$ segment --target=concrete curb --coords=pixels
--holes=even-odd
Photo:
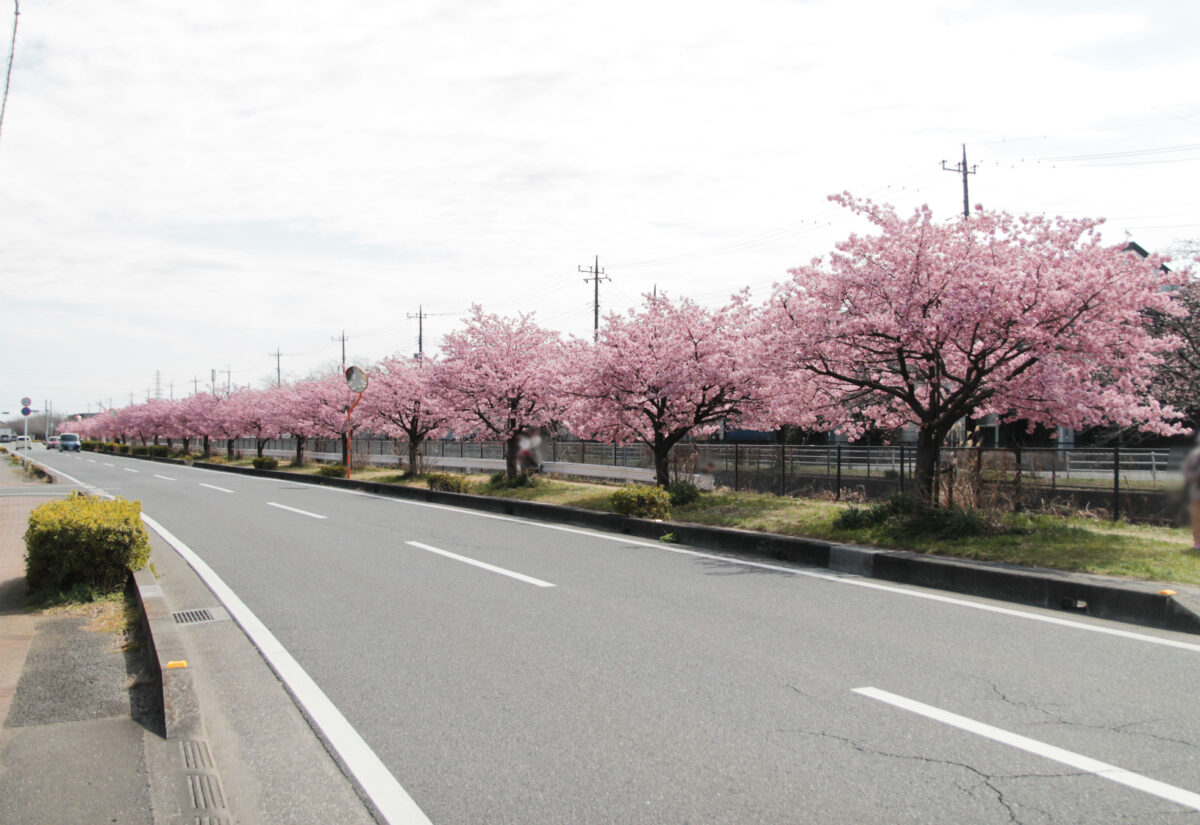
[[[153,573],[146,567],[131,574],[131,586],[135,588],[142,611],[143,622],[155,657],[162,690],[166,739],[204,739],[205,735],[198,703],[181,636]]]

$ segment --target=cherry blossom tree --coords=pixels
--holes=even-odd
[[[1165,356],[1154,385],[1154,394],[1160,401],[1171,404],[1189,413],[1194,424],[1200,421],[1200,282],[1189,265],[1200,262],[1200,240],[1180,243],[1170,250],[1184,262],[1184,268],[1172,262],[1171,267],[1180,269],[1184,282],[1173,296],[1183,312],[1176,316],[1164,316],[1157,319],[1159,330],[1173,336],[1179,344]]]
[[[1175,317],[1179,311],[1166,288],[1179,279],[1161,271],[1159,258],[1145,259],[1101,243],[1094,220],[1051,219],[978,210],[970,217],[937,224],[927,206],[902,220],[891,207],[842,195],[831,198],[870,221],[877,234],[848,237],[828,258],[791,271],[792,280],[777,285],[763,318],[764,362],[777,377],[777,389],[794,380],[810,407],[775,402],[778,420],[809,417],[856,435],[866,424],[884,428],[915,425],[918,437],[914,476],[920,501],[931,503],[934,472],[945,437],[959,420],[995,413],[1004,419],[1080,428],[1108,422],[1164,433],[1181,432],[1176,411],[1161,405],[1146,392],[1162,354],[1177,345],[1173,337],[1154,337],[1151,316]]]
[[[367,426],[380,433],[405,440],[407,444],[409,472],[417,472],[420,446],[426,438],[444,433],[450,424],[450,414],[434,391],[441,363],[420,358],[415,360],[390,358],[384,360],[371,372],[370,383],[359,409],[366,417]]]
[[[737,418],[755,407],[758,380],[744,345],[748,311],[741,297],[718,309],[708,310],[686,299],[675,303],[664,296],[646,296],[643,305],[624,316],[609,315],[594,346],[576,344],[578,354],[570,360],[578,366],[566,383],[573,400],[567,421],[578,434],[619,442],[637,441],[646,444],[653,453],[657,484],[664,486],[670,483],[669,451],[688,435],[714,430],[722,420]]]
[[[262,458],[265,445],[268,439],[280,437],[280,405],[286,401],[287,395],[283,388],[273,388],[262,390],[256,390],[248,388],[235,391],[227,400],[230,412],[235,420],[234,432],[239,436],[251,436],[255,438],[256,457]]]
[[[284,389],[284,396],[276,405],[278,431],[290,433],[296,440],[296,464],[302,463],[304,445],[309,438],[342,438],[346,433],[346,412],[358,394],[350,390],[341,374],[300,381]]]
[[[562,369],[563,344],[558,333],[536,326],[530,314],[511,318],[485,314],[480,306],[474,306],[464,328],[446,336],[442,346],[443,360],[433,389],[454,421],[454,428],[474,433],[478,437],[495,436],[506,443],[506,471],[509,479],[517,476],[518,441],[523,433],[535,428],[549,428],[560,418],[564,399],[560,390],[558,377]]]
[[[198,437],[202,439],[202,452],[205,457],[210,456],[210,438],[215,434],[216,426],[215,418],[217,414],[219,401],[214,395],[207,393],[199,393],[185,399],[180,405],[178,422],[181,430],[185,451],[192,439]]]

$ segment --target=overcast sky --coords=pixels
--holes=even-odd
[[[962,209],[962,178],[940,167],[968,152],[971,202],[1007,211],[1107,217],[1106,240],[1130,237],[1151,250],[1200,235],[1200,47],[1200,4],[1169,0],[1139,2],[729,1],[373,0],[164,3],[159,0],[23,0],[0,144],[1,304],[0,412],[15,412],[22,395],[66,413],[144,400],[156,391],[179,398],[210,383],[260,386],[275,379],[277,348],[285,381],[340,362],[342,329],[352,363],[417,351],[417,308],[425,310],[425,348],[432,353],[473,302],[499,313],[535,312],[541,324],[590,337],[593,291],[578,268],[598,260],[611,279],[600,284],[601,311],[624,310],[653,288],[713,305],[745,285],[758,295],[858,227],[825,197],[843,189],[910,209],[925,202],[947,220]],[[7,39],[12,11],[0,0],[0,38]]]

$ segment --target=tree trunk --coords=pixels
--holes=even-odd
[[[415,474],[418,472],[419,451],[420,441],[414,440],[410,437],[408,444],[408,469],[410,473]]]
[[[296,446],[294,464],[299,466],[303,465],[303,450],[305,439],[303,436],[296,436]]]
[[[232,461],[234,458],[235,438],[226,438],[226,456],[227,460]]]
[[[258,458],[263,458],[264,449],[266,441],[266,439],[262,438],[256,438],[256,453]]]
[[[342,433],[342,462],[343,466],[348,467],[350,466],[350,433]]]
[[[654,442],[651,446],[653,456],[657,486],[667,488],[670,483],[670,455],[671,443],[656,434]]]
[[[210,441],[208,435],[203,435],[202,447],[203,457],[208,458],[210,455]]]
[[[185,437],[181,439],[183,452],[186,454],[189,454],[190,450],[191,437]]]
[[[506,440],[506,472],[507,478],[511,480],[516,478],[519,473],[517,468],[519,447],[519,436],[514,434]]]
[[[936,505],[934,490],[934,480],[944,434],[923,425],[918,429],[918,438],[913,468],[915,498],[918,506],[927,507]]]

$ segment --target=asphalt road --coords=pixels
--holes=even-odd
[[[112,457],[35,452],[36,458],[106,492],[143,501],[143,510],[201,558],[300,666],[432,823],[1115,823],[1200,821],[1200,638],[778,565],[723,558],[683,547],[280,481]]]

